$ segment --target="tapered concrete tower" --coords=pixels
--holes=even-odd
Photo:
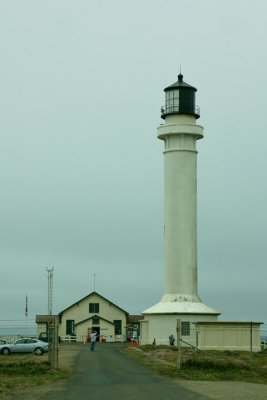
[[[196,124],[196,119],[200,117],[195,105],[195,88],[183,82],[183,76],[179,74],[177,82],[165,89],[166,98],[165,103],[165,108],[162,108],[162,117],[165,121],[165,125],[161,125],[158,129],[158,137],[165,141],[164,162],[164,189],[165,211],[165,289],[162,301],[187,301],[191,302],[199,301],[197,290],[197,161],[196,140],[203,138],[203,127]]]
[[[203,138],[203,127],[195,122],[200,117],[199,109],[195,104],[195,94],[197,89],[183,81],[183,76],[180,72],[178,76],[178,81],[164,89],[165,93],[165,106],[161,110],[161,117],[166,121],[158,129],[158,138],[164,141],[165,145],[164,154],[164,205],[165,209],[164,248],[165,259],[164,266],[165,279],[164,286],[164,295],[159,303],[144,311],[145,320],[142,326],[143,342],[151,342],[152,336],[162,344],[167,339],[169,334],[175,334],[175,323],[178,318],[190,323],[199,321],[216,320],[219,312],[203,304],[198,296],[197,277],[197,156],[196,141]]]

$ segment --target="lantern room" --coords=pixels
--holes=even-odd
[[[178,81],[164,89],[165,95],[165,107],[161,107],[161,118],[165,119],[167,115],[175,114],[179,114],[194,115],[196,119],[200,117],[200,112],[199,107],[195,106],[195,93],[197,90],[196,88],[188,84],[183,81],[183,75],[180,73],[178,76]]]

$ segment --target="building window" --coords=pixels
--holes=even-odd
[[[89,313],[95,313],[93,314],[98,313],[99,313],[99,303],[89,303]]]
[[[181,332],[182,336],[190,336],[190,322],[182,322],[181,328]]]
[[[66,320],[66,335],[73,335],[74,333],[74,327],[75,321],[73,320]]]
[[[121,335],[122,331],[122,321],[120,320],[114,320],[114,323],[115,335]]]
[[[92,325],[99,325],[99,318],[95,317],[92,319]]]

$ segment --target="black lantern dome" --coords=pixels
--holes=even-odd
[[[194,115],[196,119],[200,117],[199,108],[195,106],[195,93],[197,90],[196,88],[188,84],[183,81],[183,75],[180,73],[178,76],[178,81],[164,89],[165,95],[165,107],[161,107],[161,116],[164,120],[167,115],[176,114],[181,114]]]

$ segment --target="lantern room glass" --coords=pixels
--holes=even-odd
[[[171,90],[166,92],[165,103],[165,112],[166,114],[170,113],[174,113],[179,112],[179,90]]]

